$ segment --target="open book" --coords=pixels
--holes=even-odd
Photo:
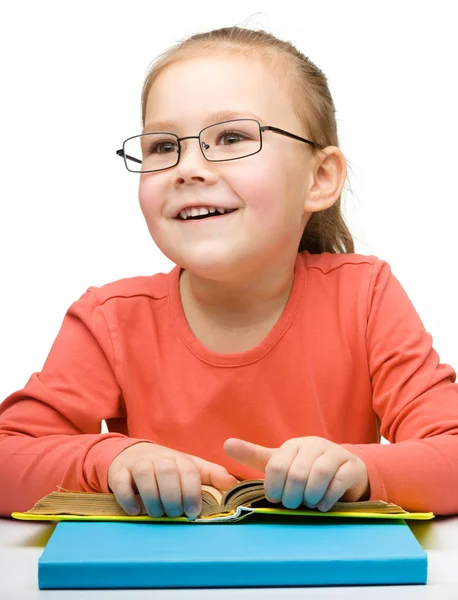
[[[275,514],[290,514],[312,516],[335,516],[428,519],[434,518],[434,513],[409,513],[396,504],[379,501],[337,502],[328,512],[322,512],[317,509],[310,509],[304,505],[294,509],[287,509],[280,503],[272,503],[267,500],[264,491],[264,479],[242,481],[223,493],[211,486],[202,485],[202,512],[194,522],[237,521],[252,513]],[[148,516],[140,495],[135,495],[141,507],[140,515],[129,516],[118,503],[113,493],[64,492],[53,492],[39,500],[32,508],[24,513],[11,513],[14,518],[30,520],[97,520],[192,521],[186,515],[175,518],[166,517],[154,518]]]

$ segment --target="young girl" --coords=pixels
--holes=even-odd
[[[401,505],[406,510],[448,515],[458,513],[458,386],[452,366],[441,364],[418,314],[385,260],[354,253],[353,241],[341,215],[340,196],[346,177],[346,162],[339,148],[333,102],[324,74],[292,45],[264,32],[232,27],[195,35],[163,54],[148,74],[142,94],[142,135],[129,137],[118,152],[128,170],[140,174],[139,201],[152,238],[161,251],[177,265],[169,273],[127,278],[89,289],[70,307],[41,372],[33,373],[24,388],[11,394],[0,406],[0,515],[27,510],[41,497],[59,488],[112,493],[128,514],[139,513],[134,493],[138,492],[151,516],[197,516],[201,510],[201,484],[227,489],[241,479],[264,478],[267,498],[292,509],[303,504],[326,512],[336,501],[381,500]],[[106,420],[109,433],[101,434],[101,421]],[[381,434],[391,443],[380,445]]]

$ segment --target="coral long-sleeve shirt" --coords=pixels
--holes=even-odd
[[[228,437],[236,437],[269,447],[277,447],[290,438],[319,435],[359,455],[367,466],[371,492],[370,499],[395,502],[408,510],[446,515],[458,513],[458,385],[453,367],[442,363],[410,299],[386,262],[374,256],[323,253],[315,256],[305,251],[297,255],[293,288],[281,316],[262,342],[252,349],[231,355],[209,351],[194,335],[186,320],[179,293],[180,266],[166,273],[122,279],[99,287],[91,287],[69,308],[41,372],[34,372],[23,389],[15,391],[0,406],[0,516],[30,509],[39,498],[61,487],[74,490],[108,492],[107,474],[110,463],[122,450],[140,441],[151,441],[222,465],[238,479],[264,478],[264,473],[238,463],[224,453],[223,444]],[[109,433],[101,433],[101,421],[105,419]],[[391,443],[380,445],[380,433]]]

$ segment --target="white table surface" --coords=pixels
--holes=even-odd
[[[38,560],[55,526],[56,522],[34,522],[0,518],[0,600],[106,600],[185,599],[189,600],[240,599],[260,600],[266,598],[316,598],[364,600],[398,600],[449,599],[458,600],[458,517],[436,517],[431,521],[406,521],[428,555],[428,579],[426,585],[378,586],[243,588],[158,589],[138,590],[38,590]]]

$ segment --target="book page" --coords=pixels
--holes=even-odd
[[[202,490],[204,490],[210,493],[215,499],[218,505],[219,504],[220,504],[223,495],[221,491],[220,491],[216,488],[212,486],[202,484]]]

